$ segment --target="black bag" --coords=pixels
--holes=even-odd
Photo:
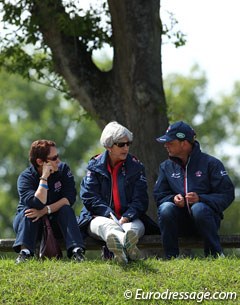
[[[43,231],[41,240],[40,245],[39,257],[42,258],[54,258],[59,259],[63,257],[62,252],[59,244],[55,237],[49,220],[47,216],[46,215],[42,217],[43,223]]]

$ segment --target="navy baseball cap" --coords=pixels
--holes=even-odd
[[[177,121],[179,122],[174,123],[168,127],[167,131],[166,131],[165,135],[162,136],[156,139],[159,142],[164,143],[169,142],[175,140],[181,140],[179,141],[187,140],[190,142],[194,142],[196,135],[196,134],[192,127],[190,126],[186,123],[182,121]]]

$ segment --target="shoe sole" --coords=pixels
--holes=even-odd
[[[123,249],[123,248],[120,242],[116,236],[112,234],[110,234],[107,238],[106,243],[109,250],[114,253],[114,260],[115,260],[119,263],[127,263],[128,261]]]
[[[125,236],[125,241],[124,245],[128,256],[131,260],[136,260],[140,258],[141,257],[141,253],[137,246],[136,246],[138,242],[138,237],[135,232],[130,230],[129,232],[128,230]]]
[[[19,264],[24,263],[28,261],[33,257],[30,256],[24,256],[26,257],[20,256],[22,257],[19,256],[15,261],[16,264]]]
[[[77,257],[73,255],[72,260],[75,262],[84,262],[85,261],[85,257]]]

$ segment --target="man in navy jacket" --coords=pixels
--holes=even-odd
[[[165,134],[157,139],[158,142],[163,143],[169,154],[169,159],[161,163],[158,178],[154,188],[154,195],[158,209],[159,223],[164,250],[167,258],[177,257],[179,254],[178,237],[184,235],[192,235],[199,234],[204,240],[204,250],[205,256],[211,255],[215,257],[222,255],[222,249],[220,243],[218,232],[223,215],[223,211],[231,204],[234,199],[234,186],[229,177],[221,161],[205,153],[201,152],[199,142],[195,141],[196,136],[195,132],[189,125],[182,121],[179,121],[169,126]]]

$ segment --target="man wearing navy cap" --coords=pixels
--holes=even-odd
[[[223,212],[233,201],[235,197],[234,192],[234,186],[229,177],[221,161],[201,151],[199,142],[195,140],[196,134],[192,127],[181,120],[169,126],[165,134],[157,139],[158,142],[163,143],[168,152],[169,159],[160,164],[159,175],[154,188],[154,197],[157,204],[159,224],[166,258],[170,259],[179,255],[178,238],[180,236],[200,235],[204,240],[204,250],[205,256],[211,255],[215,257],[223,256],[218,233],[223,216]]]

